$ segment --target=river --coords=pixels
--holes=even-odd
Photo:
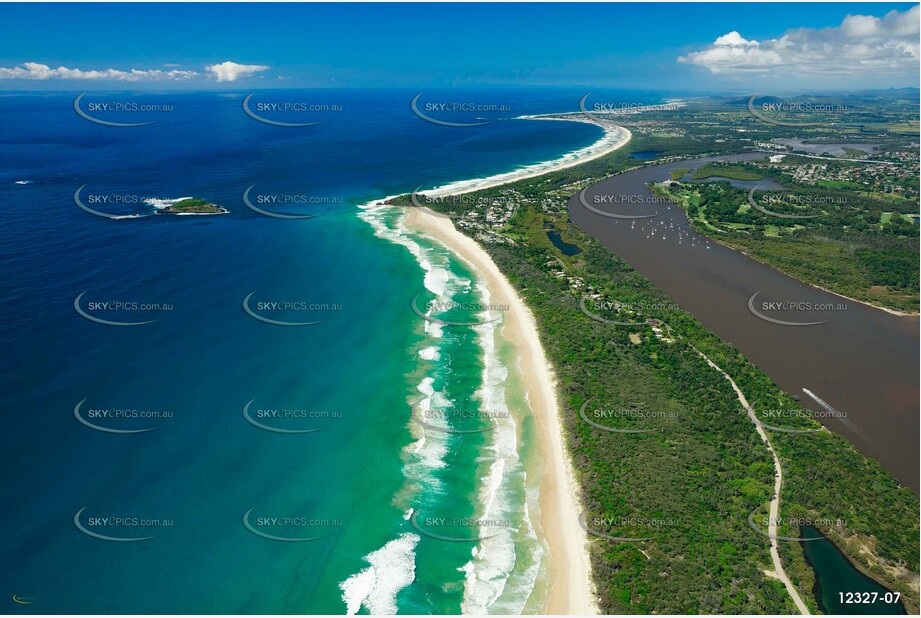
[[[652,283],[724,340],[731,343],[789,393],[799,398],[804,406],[822,415],[828,410],[803,390],[807,390],[847,418],[823,420],[828,428],[844,436],[866,455],[878,461],[904,484],[918,491],[919,397],[919,318],[901,317],[809,286],[739,253],[696,234],[680,207],[652,202],[647,182],[668,180],[670,170],[696,167],[709,161],[739,161],[765,158],[763,153],[746,153],[653,165],[614,176],[587,188],[582,198],[595,209],[628,215],[658,215],[642,219],[612,219],[585,208],[578,194],[569,200],[569,214],[574,223],[632,265]],[[772,311],[775,302],[812,303],[812,310],[788,307]],[[823,322],[809,326],[783,325],[757,317],[749,308],[750,302],[766,319],[792,323]],[[829,306],[829,310],[815,311],[816,305]]]

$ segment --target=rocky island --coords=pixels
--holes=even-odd
[[[156,214],[161,215],[198,215],[227,214],[229,210],[200,198],[189,197],[176,200],[155,200],[159,203],[153,205],[157,208]]]

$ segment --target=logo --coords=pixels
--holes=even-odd
[[[79,402],[74,408],[74,415],[77,420],[84,425],[92,429],[102,432],[120,434],[127,434],[142,433],[156,430],[159,427],[154,427],[142,429],[126,430],[115,429],[104,427],[91,423],[81,415],[81,407],[86,399]],[[133,410],[89,410],[93,418],[129,418],[136,417],[137,411]],[[130,415],[133,412],[135,416]]]
[[[624,115],[652,111],[675,111],[681,108],[684,104],[681,102],[673,102],[662,104],[644,104],[621,102],[616,103],[594,103],[593,108],[594,112]],[[602,118],[590,112],[585,105],[588,98],[592,93],[588,93],[580,99],[579,108],[582,114],[591,121],[600,124],[614,124],[610,121]]]
[[[285,214],[270,212],[257,207],[251,201],[249,196],[251,191],[256,185],[255,184],[248,187],[243,194],[243,200],[245,205],[253,211],[265,216],[283,219],[308,219],[317,217],[319,215],[307,214]],[[275,200],[267,199],[265,203],[284,203],[284,200]],[[264,197],[269,198],[276,198],[280,196],[260,196],[260,198]]]
[[[775,212],[762,207],[756,203],[753,196],[755,191],[759,185],[754,186],[748,194],[748,201],[751,207],[765,214],[781,218],[790,219],[809,219],[821,216],[820,214],[812,215],[800,215],[784,214]]]
[[[581,513],[578,519],[578,523],[583,530],[589,534],[602,538],[618,542],[639,542],[648,541],[653,539],[656,537],[626,537],[612,536],[598,531],[590,527],[589,526],[586,521],[586,516],[588,513],[588,509],[587,509]]]
[[[435,318],[420,310],[417,305],[417,300],[425,291],[419,293],[412,298],[410,303],[412,311],[424,320],[437,324],[447,326],[476,326],[483,325],[497,321],[501,316],[475,322],[448,321]],[[458,303],[451,301],[444,303],[440,303],[437,301],[430,301],[426,304],[430,310],[438,309],[445,310],[453,308],[457,308],[481,311],[487,311],[493,309],[501,311],[507,310],[506,306],[486,306],[475,303]]]
[[[439,203],[436,198],[430,198],[422,194],[417,193],[422,186],[420,185],[414,189],[410,196],[412,204],[418,208],[429,208],[418,200],[420,195],[425,199],[433,202],[431,203]],[[461,217],[457,215],[453,215],[434,211],[431,211],[434,215],[450,219],[460,219]]]
[[[251,110],[249,104],[250,100],[256,93],[252,93],[245,97],[242,103],[243,111],[252,118],[258,121],[269,125],[283,127],[306,127],[321,124],[326,121],[311,122],[309,123],[291,123],[272,120],[258,115]],[[281,109],[280,111],[304,111],[306,110],[294,109]]]
[[[608,212],[598,209],[589,204],[585,198],[585,194],[588,188],[585,188],[579,194],[579,201],[582,206],[588,210],[599,215],[611,218],[622,219],[641,219],[659,216],[660,213],[656,213],[645,215],[626,215]]]
[[[426,111],[451,111],[455,112],[498,111],[506,111],[503,106],[479,106],[475,104],[467,103],[453,103],[434,103],[425,105]],[[449,127],[474,127],[487,125],[497,121],[494,120],[471,123],[461,123],[439,120],[422,113],[418,107],[418,101],[424,92],[419,92],[412,100],[410,106],[413,113],[420,118],[433,124]]]
[[[243,408],[243,418],[256,427],[271,432],[287,434],[299,434],[312,433],[322,431],[322,429],[283,429],[266,425],[255,420],[250,413],[250,406],[256,399],[252,399]],[[295,411],[272,409],[274,410],[258,410],[257,413],[261,418],[282,418],[304,416],[296,413],[300,411]]]
[[[806,434],[820,432],[824,430],[823,427],[807,429],[799,429],[801,430],[784,428],[771,425],[765,423],[759,419],[758,421],[761,426],[767,429],[774,431],[791,434]]]
[[[107,536],[90,531],[80,522],[80,517],[87,507],[83,507],[74,516],[73,521],[76,527],[80,532],[97,539],[114,542],[136,542],[148,540],[154,538],[154,536],[129,538]],[[133,519],[129,521],[123,518],[88,518],[88,525],[137,525],[139,520]]]
[[[579,103],[579,108],[582,113],[591,121],[600,124],[604,124],[606,121],[600,118],[589,112],[586,108],[585,103],[591,93],[586,93],[581,99]]]
[[[270,527],[274,526],[285,527],[311,527],[322,524],[333,525],[337,525],[339,522],[331,521],[316,522],[300,517],[291,518],[285,517],[281,518],[271,517],[257,517],[256,524],[263,527]],[[318,540],[324,538],[326,534],[318,536],[306,537],[288,537],[269,534],[258,529],[250,522],[250,514],[256,509],[251,508],[244,514],[242,519],[244,527],[255,535],[274,541],[281,542],[308,542]]]
[[[137,218],[144,215],[110,215],[91,208],[82,201],[80,194],[86,186],[86,183],[77,189],[74,194],[73,197],[75,203],[78,207],[87,212],[96,216],[109,219],[114,219]],[[128,203],[127,197],[122,203]]]
[[[811,538],[793,537],[782,536],[770,532],[766,532],[759,528],[754,519],[755,513],[759,510],[757,508],[751,512],[748,518],[749,525],[758,533],[771,539],[776,541],[807,542],[824,539],[822,537]],[[766,520],[763,522],[767,524],[769,523],[771,527],[776,529],[777,523],[782,523],[775,520]]]
[[[84,291],[75,298],[73,305],[77,313],[81,316],[91,321],[106,325],[117,326],[135,326],[153,323],[159,320],[154,320],[139,322],[124,322],[107,320],[95,317],[89,314],[81,308],[80,301],[87,291]],[[90,302],[89,309],[114,310],[136,310],[140,308],[137,303],[116,301],[103,303],[97,302]]]
[[[623,322],[610,320],[602,317],[588,310],[586,306],[586,298],[584,297],[580,299],[580,308],[585,315],[596,321],[607,324],[623,326],[643,326],[647,325],[647,322]]]
[[[753,294],[749,299],[747,305],[750,312],[756,317],[764,321],[778,325],[798,327],[818,325],[830,322],[832,320],[827,320],[811,322],[798,322],[779,320],[765,315],[759,312],[755,307],[754,300],[760,293],[760,291]],[[776,302],[762,303],[762,307],[768,310],[821,310],[828,308],[821,305],[817,305],[804,301],[791,302],[784,301]]]
[[[476,518],[427,517],[422,520],[427,526],[438,527],[501,527],[506,528],[510,527],[510,522],[503,520],[475,519]],[[411,524],[419,533],[434,539],[450,542],[479,542],[497,536],[498,532],[493,534],[458,537],[439,534],[425,528],[419,523],[419,511],[414,511],[410,519]]]
[[[107,121],[95,118],[83,111],[80,106],[80,100],[88,93],[84,92],[77,96],[74,101],[73,106],[76,113],[81,117],[94,123],[106,126],[115,127],[135,127],[153,124],[157,121],[152,121],[137,123],[126,123]],[[127,111],[120,108],[119,104],[102,104],[106,106],[112,105],[111,111]],[[109,111],[107,106],[104,110]]]
[[[608,427],[595,422],[589,419],[586,415],[586,409],[591,399],[584,402],[580,409],[580,415],[584,421],[595,427],[609,432],[618,433],[637,434],[654,432],[658,429],[620,429]]]
[[[433,418],[450,419],[470,419],[479,420],[486,419],[493,420],[496,418],[507,418],[508,414],[492,415],[488,413],[484,414],[475,410],[466,410],[454,408],[441,408],[427,411],[423,414]],[[418,410],[418,402],[411,407],[411,417],[414,422],[426,428],[437,432],[457,434],[470,434],[487,432],[495,429],[495,426],[475,429],[463,430],[437,426],[423,420],[422,415]]]
[[[250,306],[250,299],[255,293],[255,291],[247,295],[243,301],[243,308],[247,314],[254,318],[263,322],[275,325],[296,327],[314,325],[325,322],[326,320],[303,322],[292,322],[276,320],[262,316],[255,312]],[[259,310],[282,310],[303,311],[310,310],[312,306],[302,302],[259,302],[255,304]]]
[[[762,109],[765,111],[810,112],[842,112],[846,110],[846,106],[838,105],[815,104],[809,103],[762,103]],[[755,93],[749,99],[747,105],[749,112],[756,118],[766,123],[780,126],[793,127],[815,127],[833,123],[811,122],[806,122],[800,123],[776,120],[761,113],[754,107],[754,101],[761,93]]]

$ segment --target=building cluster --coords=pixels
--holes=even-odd
[[[591,286],[586,286],[585,281],[580,277],[571,275],[567,273],[562,263],[558,259],[554,258],[546,262],[545,266],[554,277],[566,281],[570,290],[574,293],[588,293],[592,298],[600,295],[595,294]]]
[[[513,240],[496,231],[506,226],[517,210],[520,204],[529,200],[518,191],[511,189],[507,189],[500,196],[480,198],[464,215],[454,222],[458,227],[473,232],[475,237],[487,243],[503,243],[514,244]]]
[[[685,137],[687,133],[685,129],[676,125],[673,121],[661,120],[644,120],[634,122],[624,123],[630,130],[633,133],[641,135],[648,135],[659,138],[680,138]]]
[[[585,291],[584,297],[590,301],[597,301],[605,303],[614,308],[626,320],[639,322],[644,321],[651,329],[656,338],[667,343],[675,343],[675,337],[669,325],[655,318],[647,317],[618,300],[608,300],[600,293],[596,292],[589,286]],[[576,279],[584,286],[584,282],[580,279],[576,277],[571,278]],[[550,266],[555,262],[552,260],[546,264]]]
[[[818,160],[814,163],[804,164],[785,164],[781,161],[772,164],[789,175],[797,182],[814,186],[822,182],[841,182],[861,186],[864,191],[875,193],[885,193],[897,195],[909,199],[918,199],[918,189],[909,185],[909,179],[918,177],[919,171],[917,159],[911,163],[896,166],[883,163],[865,163],[858,166]]]

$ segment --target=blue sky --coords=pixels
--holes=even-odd
[[[0,42],[0,89],[146,88],[297,87],[410,87],[518,85],[720,90],[743,90],[770,80],[771,85],[796,88],[798,83],[834,87],[918,86],[918,6],[911,4],[854,3],[790,4],[739,3],[725,4],[272,4],[83,4],[0,4],[0,22],[5,25]],[[827,49],[816,58],[809,57],[819,41]],[[776,43],[785,33],[794,46]]]

